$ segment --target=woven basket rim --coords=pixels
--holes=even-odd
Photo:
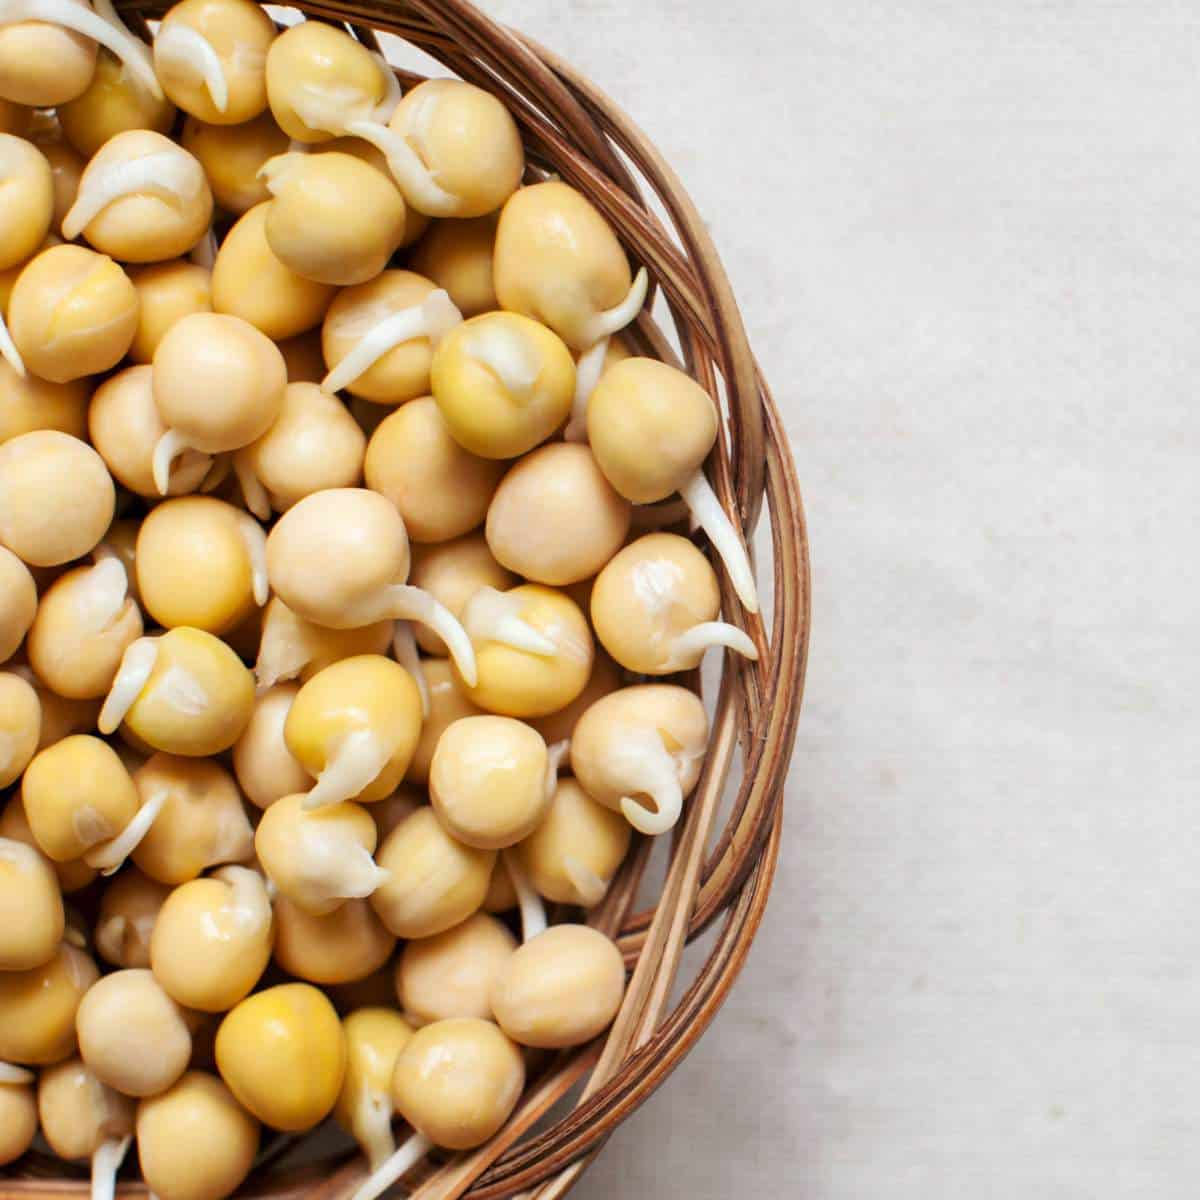
[[[612,100],[560,58],[528,37],[501,27],[465,0],[314,0],[293,5],[311,17],[342,23],[371,48],[380,48],[374,31],[394,33],[442,61],[454,74],[501,94],[519,122],[531,161],[544,164],[584,192],[612,224],[635,262],[644,264],[668,303],[686,367],[713,395],[726,394],[723,433],[710,465],[714,488],[741,528],[753,530],[766,505],[774,560],[772,631],[742,611],[718,562],[724,610],[749,629],[760,650],[758,664],[725,655],[705,772],[674,839],[672,865],[655,909],[631,911],[648,857],[647,842],[630,860],[591,922],[616,937],[633,972],[625,1005],[606,1039],[553,1061],[493,1143],[429,1170],[411,1193],[425,1200],[493,1200],[528,1192],[546,1200],[565,1195],[617,1126],[663,1082],[712,1021],[741,969],[763,915],[779,852],[783,790],[802,700],[811,618],[807,532],[795,467],[777,408],[753,354],[727,277],[702,220],[682,184],[646,136]],[[256,1171],[238,1195],[346,1200],[364,1174],[354,1159],[277,1172]],[[0,1198],[85,1194],[86,1180],[64,1176],[60,1164],[34,1155],[18,1164],[28,1175],[0,1178]],[[708,959],[674,1009],[669,1003],[684,946],[723,919]],[[519,1139],[586,1078],[585,1099],[557,1123],[523,1143]],[[140,32],[171,5],[161,0],[117,0],[117,8]],[[719,803],[736,753],[743,759],[742,784],[722,828],[717,829]],[[661,358],[678,361],[671,344],[644,313],[637,334]],[[672,225],[665,229],[643,198],[642,189],[652,189]],[[120,1195],[146,1195],[143,1183],[121,1182]],[[403,83],[421,78],[398,70]]]

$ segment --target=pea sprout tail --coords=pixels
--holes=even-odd
[[[313,787],[305,796],[303,807],[309,810],[352,799],[377,778],[388,762],[389,754],[376,735],[370,729],[359,729],[346,734],[335,742],[327,759],[326,766],[319,774]]]
[[[114,24],[89,8],[72,4],[65,0],[0,0],[0,25],[37,21],[70,29],[91,39],[111,51],[155,97],[161,99],[163,92],[152,66],[147,47],[122,25]]]
[[[290,611],[276,598],[266,606],[258,657],[254,669],[257,682],[257,689],[260,694],[280,682],[296,678],[313,657],[313,649],[305,637],[307,623]]]
[[[92,1156],[91,1167],[91,1200],[113,1200],[115,1193],[115,1184],[116,1174],[128,1151],[133,1139],[129,1134],[119,1138],[108,1138],[101,1142]]]
[[[249,513],[238,513],[236,518],[250,564],[252,581],[252,593],[257,607],[264,607],[269,597],[269,587],[265,530]]]
[[[557,645],[526,622],[519,616],[522,605],[520,598],[484,585],[471,596],[464,610],[464,625],[473,642],[497,642],[521,651],[543,657],[553,657],[557,652]]]
[[[522,928],[522,942],[528,942],[546,930],[548,923],[544,904],[541,897],[533,886],[520,863],[518,856],[514,848],[501,850],[501,857],[517,896]]]
[[[127,647],[119,665],[113,684],[102,706],[97,725],[100,732],[107,734],[114,732],[120,725],[142,691],[154,668],[158,651],[158,637],[144,637],[136,640]]]
[[[612,308],[597,313],[585,324],[580,341],[588,347],[619,332],[634,320],[644,305],[648,290],[648,276],[645,267],[639,269],[625,298]]]
[[[477,668],[474,650],[471,639],[458,619],[428,592],[408,584],[394,584],[388,586],[377,604],[378,614],[364,619],[363,624],[386,618],[419,622],[429,627],[444,641],[457,668],[469,686],[474,686],[477,681]]]
[[[119,869],[144,838],[161,812],[168,797],[167,789],[161,788],[142,804],[124,829],[115,837],[90,850],[84,857],[86,863],[106,876],[111,876]]]
[[[547,797],[552,797],[557,788],[559,770],[568,757],[570,749],[570,738],[555,742],[548,746],[547,757],[547,767],[545,784]]]
[[[152,75],[157,83],[157,75],[154,71],[152,51],[129,27],[123,20],[111,0],[92,0],[92,6],[98,15],[121,35],[129,40],[131,50],[144,64],[145,71]],[[127,62],[123,73],[136,85],[144,91],[147,91],[147,78],[143,72],[133,71]],[[160,99],[162,95],[161,90],[155,94]]]
[[[453,216],[458,204],[457,198],[440,187],[436,181],[434,173],[429,170],[404,135],[375,120],[357,119],[346,123],[344,129],[346,134],[363,140],[376,147],[385,157],[390,171],[405,199],[413,208],[429,216],[442,217]]]
[[[36,1077],[34,1072],[26,1068],[7,1062],[0,1061],[0,1085],[20,1085],[32,1083]]]
[[[221,809],[214,835],[211,852],[208,857],[208,866],[223,863],[240,863],[252,858],[254,850],[254,833],[243,804],[227,805]]]
[[[575,891],[581,908],[590,908],[600,903],[607,893],[609,882],[602,879],[575,855],[565,855],[563,862],[563,870]]]
[[[604,336],[580,356],[576,365],[576,381],[571,415],[564,430],[564,439],[569,442],[587,442],[587,408],[590,397],[602,375],[610,338]]]
[[[115,914],[97,922],[94,932],[95,945],[101,956],[109,962],[116,963],[124,961],[127,936],[132,932],[129,920],[123,915]]]
[[[247,507],[252,514],[260,520],[265,521],[271,517],[271,506],[269,494],[259,479],[254,467],[250,446],[233,453],[233,469]]]
[[[0,354],[4,359],[21,378],[26,378],[28,374],[27,369],[9,331],[2,314],[0,317]]]
[[[160,436],[155,445],[152,456],[152,477],[156,488],[161,496],[166,496],[170,486],[170,478],[175,460],[193,449],[186,439],[177,430],[169,429]]]
[[[670,647],[664,670],[671,671],[687,670],[695,666],[709,648],[720,646],[733,651],[753,661],[758,659],[758,651],[750,637],[740,628],[725,622],[713,621],[697,624],[675,638]]]
[[[395,1152],[396,1148],[392,1127],[393,1109],[389,1095],[374,1090],[364,1081],[359,1097],[354,1119],[354,1136],[367,1158],[369,1170],[374,1172],[382,1168]]]
[[[705,533],[729,573],[731,582],[743,606],[749,613],[756,613],[759,606],[753,570],[743,541],[719,502],[703,470],[699,470],[679,488],[680,495]]]
[[[385,125],[391,118],[402,97],[402,88],[396,72],[381,53],[372,50],[371,55],[376,61],[383,75],[386,89],[385,95],[373,113],[374,120]]]
[[[339,900],[366,899],[391,878],[391,872],[377,865],[371,853],[364,847],[347,839],[345,846],[337,850],[337,869],[329,878],[335,889],[335,898]]]
[[[461,344],[464,353],[486,368],[502,385],[511,398],[519,404],[525,404],[532,398],[537,380],[542,368],[541,357],[528,340],[513,331],[509,326],[486,321],[465,331]]]
[[[73,241],[107,207],[118,199],[135,194],[152,195],[170,202],[184,202],[198,195],[206,185],[203,169],[195,158],[190,155],[173,151],[159,151],[128,161],[102,163],[87,172],[75,201],[62,220],[63,237]]]
[[[273,197],[278,195],[288,177],[308,154],[309,148],[298,146],[295,148],[274,156],[266,160],[257,172],[257,178],[263,182]]]
[[[378,322],[361,337],[345,357],[330,370],[320,385],[326,392],[335,393],[350,386],[388,352],[404,342],[424,336],[434,344],[463,320],[460,312],[443,289],[435,289],[419,304],[392,313]]]
[[[210,467],[200,486],[200,492],[207,494],[213,492],[223,484],[228,477],[232,468],[232,454],[202,455],[201,451],[194,451],[189,448],[182,457],[181,467],[184,461],[191,461],[188,456],[193,455],[209,458]]]
[[[626,793],[620,800],[620,809],[632,826],[643,834],[654,836],[666,832],[674,826],[682,810],[682,793],[678,764],[666,747],[657,729],[651,726],[624,725],[613,729],[606,745],[606,770],[616,786]],[[639,800],[643,795],[652,801],[654,809]]]
[[[223,114],[228,110],[228,85],[222,62],[212,44],[199,32],[178,20],[160,27],[154,41],[154,54],[160,65],[170,71],[176,71],[195,80],[202,82],[215,108]]]
[[[109,629],[126,610],[131,602],[128,595],[129,579],[124,565],[110,550],[106,553],[94,551],[98,560],[74,586],[73,600],[80,619],[80,628],[91,634],[100,634]]]
[[[386,1192],[433,1149],[433,1144],[425,1135],[415,1132],[381,1164],[373,1170],[353,1194],[350,1200],[376,1200]]]
[[[411,623],[406,620],[398,620],[395,624],[392,645],[395,658],[412,676],[420,694],[423,718],[428,719],[431,703],[430,692],[424,669],[419,654]]]
[[[266,880],[256,869],[240,866],[226,866],[212,873],[212,877],[224,882],[230,888],[230,899],[227,909],[247,932],[257,932],[271,923],[272,915],[271,898]]]

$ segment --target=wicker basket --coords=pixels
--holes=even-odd
[[[612,1133],[669,1075],[711,1022],[740,971],[764,910],[779,848],[783,787],[801,703],[810,616],[807,544],[799,490],[780,418],[751,352],[730,286],[701,218],[673,172],[637,127],[597,88],[540,45],[498,26],[464,0],[321,0],[298,5],[310,16],[347,25],[356,37],[378,50],[374,30],[395,34],[431,55],[460,77],[494,91],[507,103],[523,132],[531,171],[556,173],[583,191],[615,227],[635,264],[645,265],[669,308],[673,340],[643,312],[635,336],[651,354],[684,365],[724,407],[723,434],[711,464],[712,480],[727,511],[738,513],[742,529],[753,531],[766,502],[771,534],[771,582],[760,566],[759,583],[771,625],[745,615],[723,575],[724,611],[750,631],[761,651],[757,664],[726,654],[715,700],[711,743],[703,774],[672,841],[670,863],[653,909],[638,911],[651,844],[642,840],[590,921],[617,938],[633,974],[615,1026],[599,1044],[545,1060],[510,1122],[489,1144],[462,1156],[436,1158],[404,1182],[420,1200],[492,1200],[525,1194],[544,1200],[565,1195]],[[344,1157],[298,1169],[259,1167],[242,1188],[241,1195],[344,1200],[365,1175],[361,1157]],[[83,1174],[34,1153],[17,1164],[18,1175],[0,1179],[0,1200],[88,1195]],[[684,946],[721,921],[706,961],[671,1008]],[[163,0],[117,0],[117,6],[135,29],[166,11]],[[652,191],[670,224],[664,224],[642,197]],[[147,1194],[133,1178],[119,1186],[119,1195]],[[418,78],[398,71],[405,84]]]

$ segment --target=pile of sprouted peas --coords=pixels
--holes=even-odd
[[[476,1148],[501,1130],[524,1092],[528,1053],[578,1047],[603,1034],[623,1002],[626,968],[614,941],[588,923],[638,834],[667,834],[700,776],[709,729],[701,699],[674,680],[715,647],[755,657],[748,634],[721,619],[717,574],[692,539],[665,530],[691,513],[748,612],[757,608],[750,562],[701,469],[719,433],[713,399],[684,372],[633,352],[620,336],[647,298],[608,222],[577,189],[527,172],[518,126],[495,95],[455,79],[427,81],[403,94],[385,61],[342,29],[312,21],[281,28],[252,0],[181,0],[143,43],[104,0],[0,0],[0,787],[0,1163],[16,1162],[33,1144],[91,1169],[95,1200],[105,1200],[132,1145],[148,1187],[161,1200],[218,1200],[238,1188],[274,1131],[296,1136],[335,1119],[359,1144],[371,1167],[357,1200],[373,1200],[431,1152]]]

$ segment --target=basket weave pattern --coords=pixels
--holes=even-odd
[[[653,909],[637,912],[635,901],[650,852],[642,839],[590,922],[616,938],[633,973],[624,1005],[611,1032],[596,1045],[546,1059],[523,1101],[502,1133],[475,1152],[435,1162],[408,1178],[408,1188],[423,1200],[493,1200],[526,1194],[545,1200],[564,1196],[619,1123],[662,1083],[714,1018],[744,961],[764,909],[779,848],[783,786],[801,703],[810,616],[807,542],[796,475],[777,409],[755,362],[726,276],[698,213],[676,176],[638,128],[599,90],[542,46],[500,27],[463,0],[383,0],[370,4],[322,0],[299,5],[309,16],[344,24],[361,40],[378,49],[375,30],[395,34],[430,54],[456,75],[499,94],[522,129],[531,170],[557,174],[585,193],[615,228],[635,265],[644,265],[666,301],[684,367],[724,405],[723,433],[709,466],[716,492],[741,529],[754,531],[766,505],[774,577],[758,576],[771,627],[743,612],[717,561],[726,616],[746,628],[759,646],[759,662],[725,655],[704,774],[674,835],[669,871]],[[257,1169],[241,1190],[244,1195],[346,1200],[366,1171],[357,1157],[298,1170]],[[20,1177],[0,1179],[0,1200],[87,1194],[84,1178],[63,1178],[61,1165],[35,1155],[22,1161]],[[671,995],[685,944],[721,921],[710,954],[673,1009]],[[680,356],[646,312],[639,320],[634,339],[659,358],[678,363]],[[136,28],[170,6],[153,0],[116,0],[123,16]],[[586,1083],[570,1111],[549,1125],[543,1118],[581,1083]],[[721,802],[738,759],[740,783],[730,805]],[[667,215],[665,224],[647,204],[642,190],[651,191]],[[146,1194],[143,1184],[121,1183],[119,1194]]]

